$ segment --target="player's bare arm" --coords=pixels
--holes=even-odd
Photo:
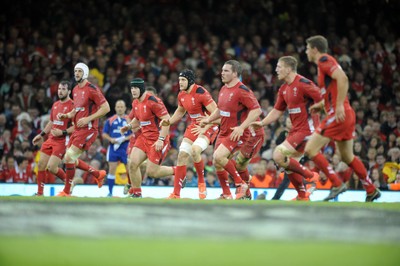
[[[319,113],[317,112],[324,113],[325,111],[325,109],[324,108],[325,104],[324,100],[320,100],[322,101],[315,103],[309,107],[310,114],[311,113]]]
[[[80,118],[78,122],[77,120],[77,125],[78,127],[82,127],[86,125],[90,122],[96,119],[98,119],[104,116],[110,111],[110,107],[107,101],[102,104],[101,104],[99,109],[93,114],[87,117]]]
[[[245,121],[239,126],[231,128],[233,130],[231,134],[230,139],[233,141],[238,141],[243,134],[244,130],[249,126],[251,122],[253,122],[260,116],[262,112],[260,108],[258,108],[250,111]]]
[[[348,92],[349,84],[348,79],[346,75],[342,69],[341,68],[337,68],[332,74],[332,78],[336,80],[337,82],[337,88],[338,92],[337,96],[336,107],[335,113],[336,121],[345,121],[344,102]]]
[[[192,133],[196,136],[203,134],[210,128],[215,124],[220,124],[220,119],[216,119],[218,120],[215,120],[211,123],[209,123],[203,126],[199,125],[196,125],[193,129],[192,127],[191,133]],[[214,101],[212,102],[206,106],[205,107],[207,111],[211,114],[217,109],[217,106],[215,102]],[[201,119],[204,117],[198,117]],[[196,120],[197,122],[200,120]]]
[[[68,130],[63,130],[55,128],[51,129],[51,134],[56,137],[62,136],[66,136],[71,134],[74,130],[74,126],[72,126],[67,129]]]
[[[62,120],[75,118],[74,117],[76,113],[76,111],[77,110],[73,109],[68,113],[64,113],[66,114],[60,113],[57,114],[57,119]]]
[[[34,145],[37,145],[42,141],[44,136],[45,136],[49,133],[51,128],[52,128],[53,124],[52,120],[51,122],[50,120],[46,125],[42,132],[34,137],[32,141],[33,146]]]
[[[139,130],[140,129],[140,125],[139,121],[135,118],[131,120],[127,125],[120,128],[120,132],[123,134],[130,130],[133,132],[135,132]]]
[[[169,126],[174,124],[178,121],[180,121],[183,117],[185,115],[186,111],[183,106],[178,106],[171,118],[168,120],[164,120],[164,119],[160,121],[159,126]]]
[[[204,127],[206,125],[212,123],[216,120],[220,118],[220,111],[217,107],[210,115],[210,116],[199,117],[197,120],[200,126]]]
[[[255,129],[266,126],[276,121],[282,116],[284,112],[282,111],[276,110],[278,109],[273,108],[268,114],[262,121],[255,121],[250,123],[250,127],[251,126]]]
[[[162,126],[160,132],[158,140],[152,145],[155,146],[155,150],[158,151],[160,151],[164,146],[164,141],[165,141],[168,134],[169,134],[170,126]],[[168,114],[158,118],[160,118],[162,120],[168,120],[170,119],[170,115]]]

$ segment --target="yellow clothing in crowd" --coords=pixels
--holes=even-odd
[[[123,163],[119,163],[116,169],[115,180],[115,184],[120,185],[124,185],[128,183],[128,179],[127,172],[125,165]]]
[[[391,162],[386,162],[382,170],[383,174],[387,177],[387,183],[393,183],[396,179],[397,173],[400,169],[400,165],[399,163]]]

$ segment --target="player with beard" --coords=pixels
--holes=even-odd
[[[248,184],[241,177],[236,168],[237,166],[233,160],[231,160],[232,156],[243,147],[243,144],[247,142],[252,136],[248,128],[251,122],[256,121],[262,112],[260,106],[251,89],[250,89],[240,81],[242,70],[241,64],[235,60],[230,60],[225,62],[222,68],[221,79],[224,84],[219,93],[218,103],[218,108],[208,117],[201,118],[200,125],[203,126],[214,122],[218,119],[221,119],[220,128],[220,132],[217,138],[213,158],[213,162],[216,168],[217,175],[222,185],[228,178],[228,172],[232,177],[236,187],[236,199],[246,199],[246,195],[249,188]],[[223,191],[222,197],[227,194],[231,195],[228,186],[222,187]]]
[[[75,174],[76,167],[92,173],[95,178],[99,188],[102,187],[104,178],[107,172],[103,170],[98,170],[91,167],[79,158],[84,151],[87,151],[94,142],[99,134],[98,129],[98,119],[104,116],[110,111],[110,107],[101,90],[96,86],[88,81],[89,69],[87,65],[83,63],[77,63],[74,68],[74,73],[75,79],[78,84],[73,89],[74,108],[71,112],[65,113],[59,113],[57,116],[58,120],[73,119],[74,125],[74,130],[69,141],[66,153],[63,159],[66,170],[66,179],[64,189],[56,196],[66,197],[70,196],[70,192],[71,184]]]
[[[64,180],[65,180],[65,174],[59,166],[66,151],[67,136],[72,133],[73,128],[71,119],[57,120],[57,114],[69,112],[73,109],[73,102],[70,97],[71,87],[71,83],[68,81],[61,81],[58,87],[58,93],[59,101],[55,102],[51,108],[50,119],[43,131],[33,139],[33,145],[39,145],[41,141],[43,141],[45,136],[48,135],[47,141],[46,139],[41,146],[40,153],[40,158],[38,164],[38,174],[37,178],[38,190],[35,196],[43,196],[44,187],[46,182],[46,176],[48,171]]]

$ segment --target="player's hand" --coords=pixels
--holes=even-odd
[[[78,128],[79,127],[83,127],[89,123],[90,121],[88,117],[82,117],[84,118],[80,118],[77,123]]]
[[[202,117],[198,117],[196,120],[200,126],[200,127],[204,127],[205,125],[210,124],[208,117],[204,116],[200,116]]]
[[[37,135],[33,138],[32,143],[34,145],[39,145],[39,144],[43,139],[43,137],[39,134]]]
[[[311,113],[315,113],[320,112],[324,110],[324,104],[322,100],[321,102],[315,103],[309,107],[310,114]]]
[[[201,127],[200,125],[196,125],[191,129],[191,133],[192,133],[196,136],[203,134],[207,131],[205,127]]]
[[[342,105],[337,105],[336,107],[335,114],[336,122],[343,122],[345,119],[346,114],[345,116],[344,106]]]
[[[230,140],[235,141],[239,141],[239,140],[243,135],[244,131],[241,127],[237,126],[239,127],[232,127],[231,130],[233,130],[230,136]]]
[[[156,151],[161,151],[164,146],[164,141],[160,140],[157,140],[152,146],[154,146]]]
[[[250,123],[249,127],[250,126],[255,130],[259,129],[259,128],[263,127],[263,125],[261,121],[257,121]]]
[[[170,123],[169,119],[162,119],[159,124],[160,127],[165,126],[169,126],[170,124]]]
[[[57,137],[61,136],[63,135],[62,130],[58,129],[51,129],[50,133],[54,136]]]
[[[120,130],[121,134],[123,134],[129,131],[130,129],[130,127],[126,125],[126,126],[121,127]]]
[[[57,119],[60,120],[68,119],[68,115],[67,114],[59,113],[57,115]]]

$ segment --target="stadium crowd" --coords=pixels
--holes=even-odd
[[[397,26],[400,21],[396,12],[400,10],[400,4],[395,1],[351,1],[342,6],[334,1],[308,1],[300,2],[287,0],[273,1],[188,1],[184,0],[144,1],[85,1],[68,4],[60,0],[49,1],[16,1],[1,11],[0,22],[0,182],[35,183],[39,147],[32,144],[33,138],[42,131],[49,120],[49,112],[54,102],[58,100],[57,90],[60,80],[73,80],[74,66],[79,62],[85,62],[90,68],[89,80],[101,88],[111,108],[107,116],[101,119],[98,139],[81,158],[97,168],[107,170],[106,151],[109,144],[102,136],[101,131],[106,119],[115,114],[114,106],[119,99],[124,100],[129,111],[132,101],[129,83],[133,78],[144,78],[147,87],[154,87],[172,116],[177,107],[177,96],[179,91],[178,74],[187,67],[195,71],[196,82],[208,90],[216,101],[222,84],[220,75],[223,63],[230,59],[238,60],[244,68],[242,79],[253,91],[263,111],[262,118],[272,110],[279,85],[275,70],[278,58],[288,54],[299,61],[298,73],[316,82],[317,67],[307,61],[305,38],[320,33],[329,39],[330,52],[338,60],[350,81],[349,98],[357,119],[354,153],[363,160],[376,186],[385,189],[388,184],[400,183],[400,36]],[[272,160],[272,153],[276,145],[276,139],[285,128],[285,117],[264,128],[266,137],[260,152],[251,162],[249,169],[252,176],[252,187],[278,187],[283,177]],[[324,154],[350,189],[363,189],[357,177],[342,161],[333,144],[324,147]],[[185,119],[170,128],[172,148],[164,165],[176,165],[178,151],[185,127]],[[205,162],[205,179],[208,187],[219,186],[212,163],[213,146],[209,146],[202,155]],[[143,185],[173,185],[173,177],[157,179],[144,176]],[[186,186],[197,186],[196,175],[193,165],[189,163]],[[123,168],[118,168],[117,184],[125,184],[127,179]],[[87,174],[77,171],[84,183],[96,183]],[[48,183],[63,182],[50,175]],[[316,187],[329,188],[329,184],[323,182]],[[313,169],[313,162],[306,162],[308,168]]]

